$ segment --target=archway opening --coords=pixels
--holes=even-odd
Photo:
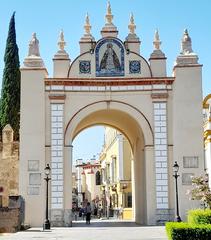
[[[72,189],[72,199],[74,218],[76,220],[83,220],[86,212],[86,208],[88,201],[91,205],[92,215],[94,219],[103,219],[130,220],[134,220],[132,181],[132,169],[133,153],[128,139],[120,132],[116,129],[103,125],[105,126],[97,126],[86,129],[79,133],[73,142],[73,159],[72,174],[73,178]],[[90,155],[90,147],[92,152],[97,154]],[[81,145],[83,145],[83,149],[81,149]],[[91,146],[89,141],[93,144]]]
[[[147,221],[146,204],[146,187],[145,154],[145,138],[142,130],[139,123],[132,116],[125,112],[119,110],[107,108],[107,109],[95,111],[88,114],[87,111],[83,117],[80,114],[71,120],[71,125],[69,122],[67,129],[65,137],[66,145],[68,142],[74,147],[74,139],[82,132],[86,129],[94,126],[99,125],[108,126],[119,134],[123,136],[127,141],[129,148],[130,155],[129,156],[130,162],[130,166],[131,182],[129,183],[122,181],[118,186],[114,184],[113,189],[115,191],[119,189],[124,192],[124,189],[128,189],[128,195],[126,198],[123,196],[121,201],[119,201],[119,205],[116,204],[118,198],[114,196],[113,197],[114,206],[120,207],[123,203],[128,206],[132,206],[131,214],[131,218],[136,222],[144,225]],[[104,166],[105,172],[103,173],[104,170],[100,170],[101,175],[108,175],[108,171],[114,171],[112,170],[107,170],[112,168],[108,166]],[[101,191],[106,191],[108,188],[106,184],[105,178],[105,185],[101,187]],[[115,156],[113,156],[113,163],[115,166]],[[103,153],[98,159],[99,161],[102,157]],[[112,154],[109,155],[110,159],[112,159]],[[69,136],[69,141],[67,141],[67,136]],[[131,193],[129,193],[129,189],[131,189]],[[102,192],[101,197],[104,194]],[[108,198],[106,202],[109,202]],[[110,180],[107,179],[108,183]],[[95,180],[96,182],[96,175]],[[110,191],[110,185],[109,188]]]

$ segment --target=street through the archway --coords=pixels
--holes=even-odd
[[[120,221],[110,220],[93,220],[90,225],[86,225],[84,221],[73,222],[73,228],[53,228],[49,231],[43,232],[41,228],[32,228],[27,231],[23,232],[19,232],[14,234],[10,234],[0,237],[0,239],[11,240],[31,240],[29,239],[38,240],[44,239],[51,240],[97,240],[150,240],[167,240],[166,232],[165,231],[165,227],[161,226],[142,226],[138,225],[133,222]]]

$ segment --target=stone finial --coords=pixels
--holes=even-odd
[[[135,34],[135,32],[136,26],[134,22],[134,17],[132,12],[130,16],[130,21],[128,27],[131,34]]]
[[[39,41],[36,36],[36,33],[33,33],[32,35],[32,39],[30,40],[29,45],[28,55],[24,60],[23,65],[24,63],[24,68],[45,68],[44,63],[40,55],[39,48]]]
[[[193,65],[198,64],[198,56],[197,54],[193,52],[192,47],[192,42],[188,32],[187,29],[185,29],[183,35],[181,43],[181,48],[180,55],[178,56],[174,65],[177,66]]]
[[[80,52],[81,54],[86,52],[89,51],[91,52],[89,53],[94,53],[94,49],[96,42],[95,43],[95,38],[92,36],[91,31],[91,26],[89,17],[88,12],[85,17],[84,30],[85,30],[83,35],[80,39]]]
[[[64,37],[64,33],[62,29],[59,34],[58,45],[59,49],[55,55],[54,56],[53,60],[61,59],[65,60],[64,59],[69,61],[70,60],[69,57],[68,53],[65,50],[66,43]]]
[[[136,27],[133,14],[132,12],[130,15],[129,25],[128,26],[129,32],[125,40],[126,40],[125,42],[125,46],[126,48],[128,53],[130,52],[128,51],[133,51],[138,53],[139,55],[140,51],[140,43],[141,43],[138,37],[135,32]]]
[[[81,39],[80,38],[80,42],[84,42],[82,43],[86,42],[91,43],[89,42],[94,42],[95,40],[91,33],[91,26],[89,17],[88,12],[85,17],[85,21],[84,28],[85,32]],[[92,46],[89,47],[92,48]]]
[[[160,50],[161,41],[160,41],[158,29],[156,29],[154,37],[153,46],[154,44],[154,49],[156,50]]]
[[[10,124],[8,124],[3,128],[2,133],[2,137],[3,143],[11,143],[13,142],[13,138],[14,132]]]
[[[113,21],[113,17],[111,9],[110,1],[108,1],[107,4],[107,10],[105,18],[106,20],[105,26],[102,28],[101,33],[102,37],[117,37],[118,33],[117,27],[113,24],[112,19]]]
[[[86,15],[84,28],[85,30],[85,34],[90,35],[91,33],[91,27],[88,12]]]
[[[181,45],[181,54],[186,55],[192,53],[193,53],[192,46],[192,42],[187,29],[185,29],[183,35]]]
[[[111,11],[111,7],[110,2],[109,0],[107,3],[107,13],[105,17],[106,19],[106,21],[108,24],[112,24],[113,16]]]
[[[150,56],[151,59],[155,58],[159,58],[161,59],[165,58],[165,54],[161,51],[160,47],[161,43],[158,30],[157,28],[154,35],[154,42],[153,40],[154,49],[151,55]]]
[[[64,39],[64,34],[62,29],[60,32],[58,44],[59,48],[59,50],[64,51],[64,47],[66,46],[66,43]]]
[[[40,57],[39,46],[39,41],[36,36],[36,33],[33,33],[32,36],[32,38],[30,42],[29,43],[29,49],[28,54],[29,58],[31,56],[35,56]]]

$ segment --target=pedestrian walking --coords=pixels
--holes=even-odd
[[[84,208],[82,206],[79,211],[79,217],[82,217],[83,221],[84,219]]]
[[[89,202],[87,202],[87,205],[85,209],[86,215],[86,224],[90,224],[91,216],[91,206]]]
[[[122,220],[123,218],[123,206],[121,205],[119,209],[119,211],[118,218]]]
[[[101,205],[102,204],[99,204],[98,209],[98,217],[99,219],[102,218],[103,213],[103,209]]]

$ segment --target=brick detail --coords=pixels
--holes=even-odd
[[[51,104],[51,180],[52,178],[51,185],[51,209],[63,209],[63,183],[64,179],[63,174],[64,174],[63,169],[63,109],[64,105],[62,104]]]
[[[166,115],[167,117],[166,110],[167,112],[166,105],[167,107],[166,102],[155,102],[153,103],[154,111],[154,123],[155,143],[154,148],[155,158],[155,162],[156,184],[156,203],[157,209],[167,209],[169,208],[168,199],[168,168],[167,164],[168,160],[168,154],[167,149],[168,151],[167,138],[167,124]]]

